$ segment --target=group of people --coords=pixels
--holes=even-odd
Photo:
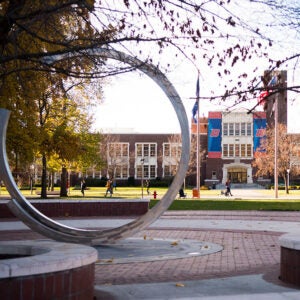
[[[114,180],[112,179],[108,179],[106,183],[106,190],[105,197],[107,197],[107,194],[110,193],[110,197],[112,197],[114,187],[116,190],[116,185]],[[230,179],[228,179],[225,184],[226,188],[225,192],[221,192],[225,194],[225,196],[233,196],[231,192],[231,183]],[[81,183],[81,192],[84,197],[84,192],[87,186],[85,180],[82,180]],[[146,180],[146,185],[148,196],[150,193],[150,184],[149,180]],[[181,198],[185,198],[186,196],[182,188],[179,191],[179,197]]]
[[[112,197],[114,187],[116,190],[116,185],[115,181],[112,180],[114,179],[108,179],[106,183],[106,189],[105,198],[109,192],[111,197]],[[82,178],[80,187],[81,191],[83,197],[85,195],[85,191],[87,187],[86,183],[84,179],[83,180]]]

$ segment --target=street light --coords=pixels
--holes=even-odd
[[[287,169],[287,193],[289,193],[289,179],[290,169]]]
[[[144,163],[145,159],[143,158],[139,161],[141,161],[142,169],[142,176],[141,180],[142,194],[142,200],[143,198],[143,185],[144,171]]]
[[[34,170],[34,164],[30,165],[30,186],[31,196],[33,193],[33,184]]]

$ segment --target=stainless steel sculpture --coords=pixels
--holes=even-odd
[[[158,204],[144,215],[125,225],[113,229],[101,230],[87,230],[76,228],[66,226],[54,221],[43,214],[33,207],[29,201],[21,194],[12,176],[8,163],[6,153],[6,134],[10,111],[0,108],[0,178],[4,183],[12,198],[8,204],[11,211],[31,229],[45,236],[58,241],[89,244],[95,245],[98,244],[110,243],[116,240],[129,237],[147,227],[161,216],[168,208],[175,198],[184,180],[185,174],[187,170],[189,159],[190,148],[188,119],[182,102],[176,90],[163,73],[153,65],[143,62],[136,58],[116,50],[108,49],[99,48],[87,51],[91,54],[110,59],[118,60],[142,71],[157,83],[161,88],[169,99],[175,111],[180,124],[182,139],[182,152],[177,173],[169,189]],[[64,56],[50,56],[44,59],[45,63],[49,63],[57,61],[65,57]]]

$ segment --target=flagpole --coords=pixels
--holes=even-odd
[[[198,109],[197,112],[197,184],[198,198],[200,198],[200,152],[199,154],[200,150],[200,100],[199,102],[200,94],[200,88],[199,79],[199,75],[198,73],[197,89],[197,93],[196,93]]]
[[[198,196],[199,198],[200,182],[200,153],[199,155],[200,147],[200,129],[199,110],[199,96],[197,100],[198,104],[197,121],[197,186]]]
[[[200,147],[200,109],[199,105],[200,95],[200,85],[199,80],[200,82],[200,75],[198,71],[198,76],[196,84],[196,98],[195,103],[192,110],[193,116],[193,122],[197,122],[196,139],[196,161],[197,159],[196,168],[196,186],[193,190],[193,198],[200,198]]]
[[[278,151],[278,101],[279,93],[277,92],[275,96],[275,104],[274,102],[275,107],[274,124],[274,166],[274,182],[275,198],[278,198],[278,163],[277,159]]]

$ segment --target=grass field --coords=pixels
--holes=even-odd
[[[175,200],[168,209],[171,210],[257,210],[296,211],[300,211],[300,200],[259,200],[218,200],[212,199],[210,200]],[[159,200],[150,200],[150,208],[154,207]]]
[[[242,199],[231,197],[228,198],[220,197],[220,190],[200,190],[200,199],[196,199],[192,198],[192,190],[187,189],[186,192],[188,196],[186,199],[175,199],[169,209],[170,210],[271,210],[294,211],[300,211],[300,190],[294,190],[290,191],[290,196],[289,200],[285,192],[280,190],[278,199],[274,199],[274,190],[259,190],[259,194],[263,196],[261,198],[257,197],[251,199],[251,195],[256,192],[257,194],[257,190],[246,190],[249,195],[249,199]],[[68,199],[72,198],[89,199],[96,199],[94,200],[104,199],[106,188],[104,187],[93,187],[86,190],[84,198],[82,196],[80,190],[70,189]],[[138,199],[142,197],[142,189],[134,187],[118,187],[114,192],[112,199],[116,198],[121,199]],[[150,202],[149,207],[152,208],[163,196],[167,192],[167,188],[156,188],[152,187],[150,196],[147,195],[146,189],[143,190],[143,197],[150,198]],[[39,197],[34,190],[32,195],[30,190],[21,190],[23,195],[28,198],[39,198]],[[4,196],[9,194],[3,186],[0,195]],[[153,193],[155,189],[158,195],[158,200],[153,200]],[[56,192],[60,191],[57,187]],[[284,199],[280,199],[280,197],[284,197]]]

